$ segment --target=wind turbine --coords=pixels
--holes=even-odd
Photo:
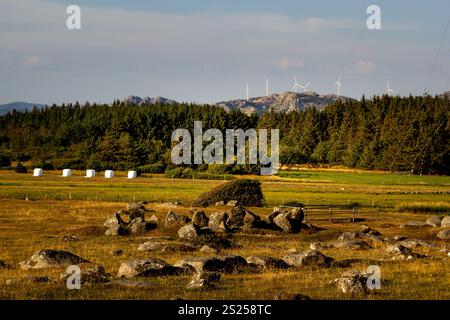
[[[337,96],[340,97],[340,90],[342,85],[340,81],[341,79],[341,75],[339,75],[337,82],[336,81],[335,85],[337,88]]]
[[[300,88],[303,89],[304,92],[307,92],[307,88],[310,86],[311,82],[306,83],[308,84],[303,85],[299,85]]]
[[[249,101],[249,85],[247,81],[246,86],[246,101]]]
[[[391,96],[394,92],[395,91],[390,88],[390,83],[388,80],[387,85],[387,89],[385,93],[386,95]]]
[[[266,79],[266,95],[268,98],[269,94],[269,79]]]
[[[297,78],[295,75],[294,85],[292,89],[295,93],[298,93],[298,89],[302,89],[304,87],[300,86],[302,85],[298,83]]]

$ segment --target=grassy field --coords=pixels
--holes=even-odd
[[[0,175],[0,259],[15,266],[39,249],[60,249],[70,251],[105,267],[108,272],[115,274],[123,261],[149,257],[148,253],[137,251],[138,245],[146,241],[145,236],[105,237],[103,223],[107,216],[134,200],[150,200],[148,207],[162,220],[171,206],[166,202],[179,201],[186,205],[175,207],[175,212],[190,215],[190,200],[225,181],[174,180],[154,175],[127,181],[123,173],[111,180],[101,178],[85,179],[80,171],[70,178],[61,178],[56,171],[38,178],[2,171]],[[173,276],[144,279],[154,286],[150,289],[113,289],[101,285],[83,286],[82,290],[69,291],[59,282],[36,284],[27,283],[8,286],[2,285],[6,280],[31,275],[44,275],[57,280],[62,270],[23,271],[18,268],[0,271],[0,299],[271,299],[279,292],[305,294],[314,299],[349,299],[327,283],[349,269],[364,270],[374,262],[382,268],[382,289],[362,298],[376,299],[450,299],[450,277],[449,258],[437,249],[419,248],[413,251],[429,255],[427,259],[399,262],[391,261],[383,245],[377,245],[370,250],[325,249],[323,253],[338,260],[359,258],[363,260],[350,268],[329,268],[264,271],[254,274],[224,275],[217,289],[204,291],[191,291],[184,289],[192,276]],[[357,202],[368,207],[359,214],[366,224],[379,231],[385,237],[400,235],[424,240],[441,248],[449,244],[435,237],[438,229],[427,227],[400,229],[400,223],[407,221],[424,221],[433,214],[448,215],[450,211],[450,177],[422,177],[381,173],[312,171],[281,172],[280,177],[261,178],[266,207],[249,209],[263,217],[267,216],[275,205],[294,200],[312,205],[316,204],[331,205]],[[326,216],[312,215],[311,223],[325,229],[317,233],[284,234],[278,232],[233,234],[233,240],[241,247],[225,250],[222,254],[284,256],[292,248],[303,250],[308,248],[311,242],[324,242],[337,239],[342,232],[357,230],[361,223],[330,223]],[[167,236],[175,239],[177,229],[161,226],[148,233],[147,237]],[[172,264],[186,256],[206,255],[199,252],[190,253],[160,254],[156,256]],[[65,242],[62,238],[69,235],[77,236],[81,241]],[[115,257],[110,253],[115,249],[123,249],[124,255]],[[207,208],[206,213],[211,213],[224,208]],[[379,215],[374,214],[376,205],[383,208]]]

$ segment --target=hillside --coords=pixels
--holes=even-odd
[[[32,103],[24,102],[13,102],[6,104],[0,105],[0,115],[2,115],[6,114],[10,111],[14,110],[19,111],[24,111],[28,110],[29,111],[33,109],[34,107],[38,108],[42,108],[46,106],[45,105]]]

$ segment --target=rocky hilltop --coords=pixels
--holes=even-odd
[[[216,105],[225,109],[226,111],[239,110],[247,114],[256,114],[260,115],[266,112],[274,111],[275,112],[287,112],[304,110],[309,107],[313,107],[321,110],[331,103],[333,103],[340,98],[336,95],[332,94],[326,95],[320,95],[314,92],[295,93],[293,92],[287,92],[279,94],[274,94],[267,96],[248,99],[249,101],[242,99],[230,100],[216,103]],[[162,104],[177,104],[177,101],[172,100],[161,97],[152,98],[148,97],[143,98],[136,96],[129,96],[124,101],[124,102],[137,105],[146,104],[153,104],[157,103]],[[339,97],[343,100],[352,100],[351,98],[345,97]]]
[[[235,110],[239,109],[245,113],[250,114],[254,113],[259,114],[272,111],[277,112],[283,112],[300,111],[309,107],[313,107],[322,110],[328,105],[333,103],[339,99],[346,100],[353,100],[352,98],[344,97],[339,97],[333,94],[325,95],[320,95],[314,92],[294,93],[296,92],[287,92],[280,94],[274,94],[267,96],[248,99],[249,101],[243,99],[226,101],[217,103],[217,106],[223,107],[227,111]]]

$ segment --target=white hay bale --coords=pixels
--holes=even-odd
[[[43,174],[43,169],[41,168],[35,168],[33,174],[33,176],[38,177],[42,176]]]
[[[88,169],[87,171],[86,169],[86,176],[87,178],[91,178],[95,177],[96,173],[96,171],[92,169]]]
[[[72,170],[70,169],[63,169],[63,171],[62,176],[65,177],[70,177],[72,174]]]
[[[114,171],[112,170],[106,170],[105,173],[105,178],[106,178],[110,179],[114,177]]]
[[[137,172],[135,171],[128,171],[128,179],[133,179],[137,178]]]

